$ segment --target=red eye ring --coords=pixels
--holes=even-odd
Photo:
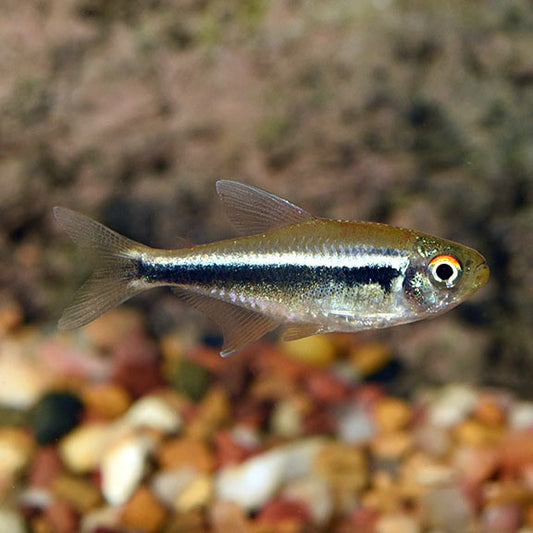
[[[462,269],[460,262],[453,256],[447,254],[443,254],[433,258],[430,262],[428,266],[429,271],[432,277],[433,282],[440,286],[443,285],[448,288],[452,287],[461,275]]]

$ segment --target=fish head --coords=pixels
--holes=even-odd
[[[420,316],[438,315],[456,306],[474,294],[487,282],[489,275],[489,268],[485,259],[480,253],[473,249],[454,242],[425,235],[421,235],[416,238],[415,250],[404,278],[403,287],[404,294],[413,311]]]

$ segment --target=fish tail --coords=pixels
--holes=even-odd
[[[75,242],[82,247],[93,250],[96,254],[97,260],[94,270],[88,279],[77,292],[72,303],[65,309],[58,323],[58,329],[73,329],[87,324],[134,295],[148,288],[138,276],[138,269],[139,261],[144,253],[149,253],[151,248],[124,237],[103,225],[77,212],[61,207],[56,207],[52,210],[57,221],[70,237]]]

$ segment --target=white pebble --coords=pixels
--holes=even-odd
[[[381,516],[376,524],[376,533],[419,533],[421,530],[420,526],[415,519],[409,516],[398,513],[396,514],[390,514]]]
[[[533,429],[533,402],[518,402],[511,407],[509,414],[509,424],[513,429],[522,430]]]
[[[270,451],[249,459],[239,465],[222,470],[217,476],[215,484],[215,491],[218,499],[233,501],[248,511],[255,510],[265,503],[278,488],[283,478],[283,469],[285,465],[285,456],[277,451]]]
[[[157,498],[169,507],[172,507],[179,494],[198,476],[198,472],[191,468],[185,467],[187,468],[181,468],[169,470],[164,470],[156,473],[152,481],[152,488]]]
[[[433,404],[429,406],[429,422],[439,427],[450,427],[455,425],[462,421],[472,410],[476,404],[478,396],[475,390],[468,386],[459,384],[455,384],[445,387]]]
[[[295,401],[289,399],[279,401],[274,408],[271,418],[271,428],[273,433],[284,438],[294,438],[300,436],[303,428],[302,419],[302,413]]]
[[[107,502],[112,505],[120,505],[126,502],[133,493],[144,475],[147,457],[153,446],[153,441],[146,436],[140,435],[129,435],[116,442],[104,453],[101,465],[102,481],[102,492]]]
[[[25,533],[26,529],[22,517],[15,511],[6,507],[0,507],[0,532],[5,533]]]
[[[285,463],[283,475],[283,481],[297,479],[309,475],[313,470],[313,465],[316,457],[324,446],[326,440],[320,437],[314,437],[297,441],[279,448],[280,452],[285,455]]]
[[[216,478],[215,489],[218,498],[235,502],[247,511],[255,510],[265,503],[284,482],[306,476],[310,473],[314,459],[325,443],[322,439],[308,439],[276,448],[249,459],[239,465],[227,468],[221,471]]]
[[[249,426],[245,425],[235,425],[231,430],[231,434],[236,443],[242,447],[249,450],[260,447],[261,445],[261,438],[257,430]]]
[[[22,491],[18,496],[17,501],[18,504],[24,507],[31,508],[43,509],[51,505],[54,500],[54,495],[48,489],[32,487]]]
[[[337,418],[337,434],[339,439],[350,444],[359,444],[368,441],[374,436],[376,431],[373,422],[365,411],[354,405],[350,405],[341,411]]]
[[[122,421],[133,428],[139,428],[143,427],[156,429],[167,433],[176,432],[180,429],[182,422],[180,415],[163,400],[154,396],[149,396],[141,399],[134,403],[122,418]]]
[[[467,531],[470,523],[473,517],[473,510],[461,490],[455,486],[452,485],[436,488],[425,495],[422,504],[422,512],[425,522],[434,529],[447,532],[452,532]]]
[[[100,528],[106,529],[104,528],[115,529],[118,525],[122,511],[120,507],[116,506],[108,506],[91,510],[81,517],[80,533],[91,533]]]

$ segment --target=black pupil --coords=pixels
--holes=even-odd
[[[452,267],[448,264],[443,263],[443,264],[438,265],[436,269],[436,274],[440,280],[446,281],[450,279],[453,275],[454,271]]]

